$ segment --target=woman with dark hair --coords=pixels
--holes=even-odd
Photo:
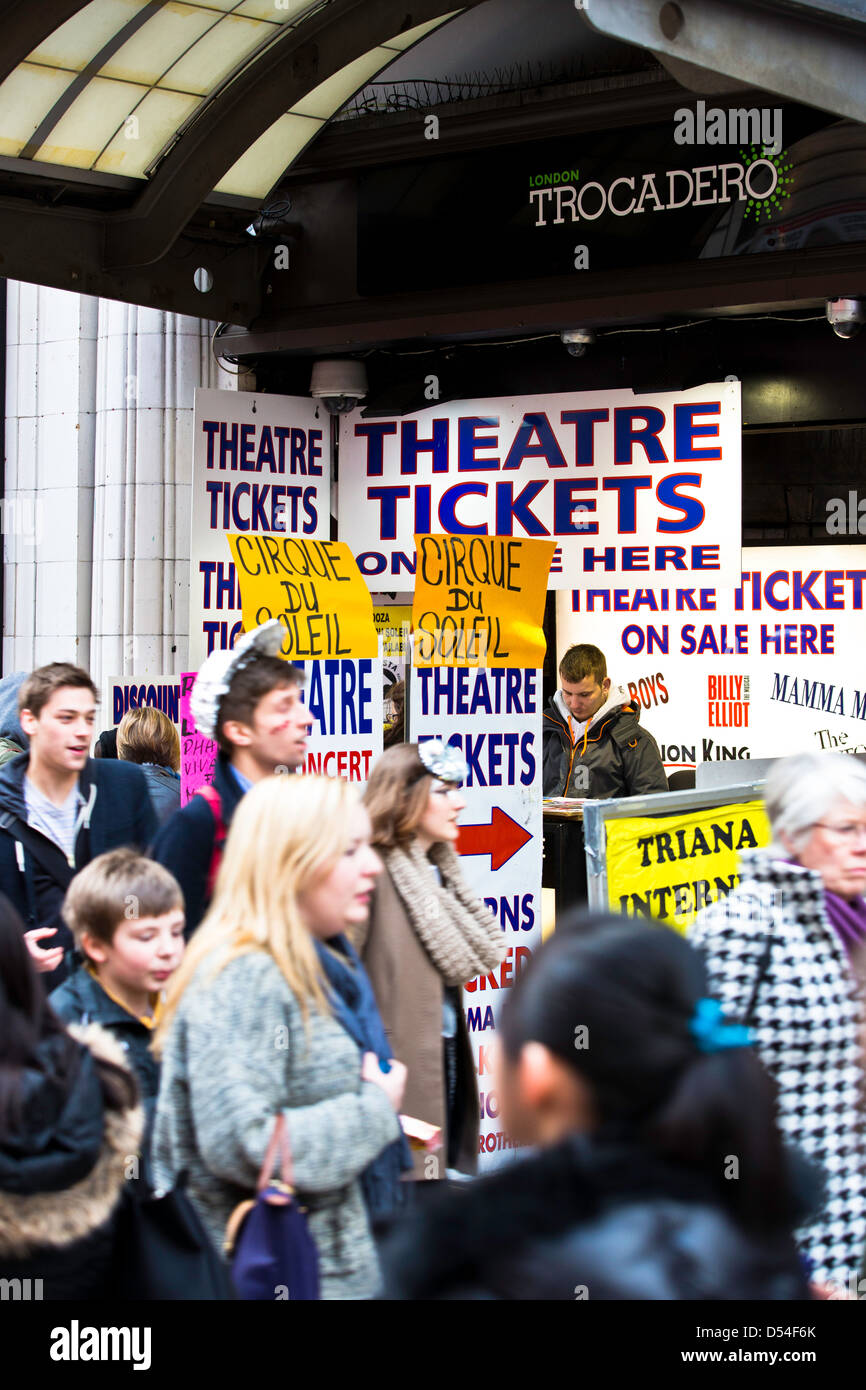
[[[118,727],[114,727],[100,733],[95,741],[93,755],[95,759],[118,759],[117,744]]]
[[[33,1299],[88,1299],[109,1297],[118,1205],[128,1172],[129,1156],[139,1153],[143,1124],[135,1081],[126,1066],[122,1047],[97,1025],[65,1029],[49,1005],[24,940],[24,926],[11,904],[0,894],[0,1279],[34,1280],[25,1287]]]
[[[774,1088],[749,1046],[748,1030],[729,1024],[708,992],[702,956],[669,928],[598,916],[584,920],[580,934],[559,930],[518,977],[501,1010],[497,1092],[503,1121],[515,1144],[537,1146],[536,1154],[431,1202],[395,1236],[387,1256],[386,1297],[413,1299],[801,1299],[809,1293],[791,1233],[797,1214],[784,1151],[774,1120]]]
[[[435,739],[419,744],[400,744],[388,749],[374,767],[364,797],[373,827],[372,839],[386,867],[375,885],[369,920],[356,931],[355,942],[369,976],[393,1050],[409,1068],[403,1111],[410,1117],[432,1124],[443,1131],[442,1156],[415,1153],[415,1178],[445,1178],[447,1168],[471,1174],[477,1167],[479,1108],[475,1070],[459,988],[475,976],[493,969],[505,956],[506,942],[494,916],[464,880],[455,846],[458,836],[457,818],[466,805],[458,791],[467,770],[460,751]]]

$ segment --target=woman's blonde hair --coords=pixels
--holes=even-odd
[[[159,1056],[184,992],[205,957],[212,958],[213,978],[236,957],[258,950],[270,955],[297,999],[307,1024],[311,1002],[319,1012],[330,1014],[313,938],[298,907],[298,899],[317,879],[328,874],[349,844],[355,794],[346,781],[316,776],[273,775],[261,780],[240,801],[233,817],[209,910],[191,939],[182,962],[170,984],[152,1049]]]
[[[123,717],[117,731],[117,758],[139,764],[151,763],[178,771],[180,766],[180,744],[177,728],[164,712],[150,706],[139,706],[129,710]]]

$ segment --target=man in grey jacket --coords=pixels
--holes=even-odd
[[[607,799],[668,791],[667,781],[656,740],[638,725],[638,709],[621,686],[612,687],[603,653],[595,646],[583,644],[570,647],[561,661],[559,671],[561,685],[543,714],[543,795]]]

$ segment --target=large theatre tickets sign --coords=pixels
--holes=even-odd
[[[741,520],[740,385],[734,380],[680,392],[639,395],[623,390],[453,402],[398,419],[363,419],[358,411],[341,419],[340,538],[348,543],[372,589],[412,587],[416,568],[415,535],[431,533],[549,539],[557,543],[549,584],[557,589],[667,586],[686,573],[690,582],[716,586],[739,580]]]

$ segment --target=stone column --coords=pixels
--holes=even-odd
[[[238,379],[217,367],[210,350],[212,322],[10,281],[7,320],[7,448],[6,501],[4,671],[27,668],[59,658],[87,666],[100,689],[105,677],[179,672],[187,662],[189,553],[193,396],[196,385],[233,389]],[[36,501],[34,536],[23,534],[28,504]]]
[[[5,602],[3,672],[31,668],[59,658],[87,665],[90,659],[91,576],[93,536],[94,446],[98,300],[10,280],[7,286],[6,445],[6,485],[3,505]]]

